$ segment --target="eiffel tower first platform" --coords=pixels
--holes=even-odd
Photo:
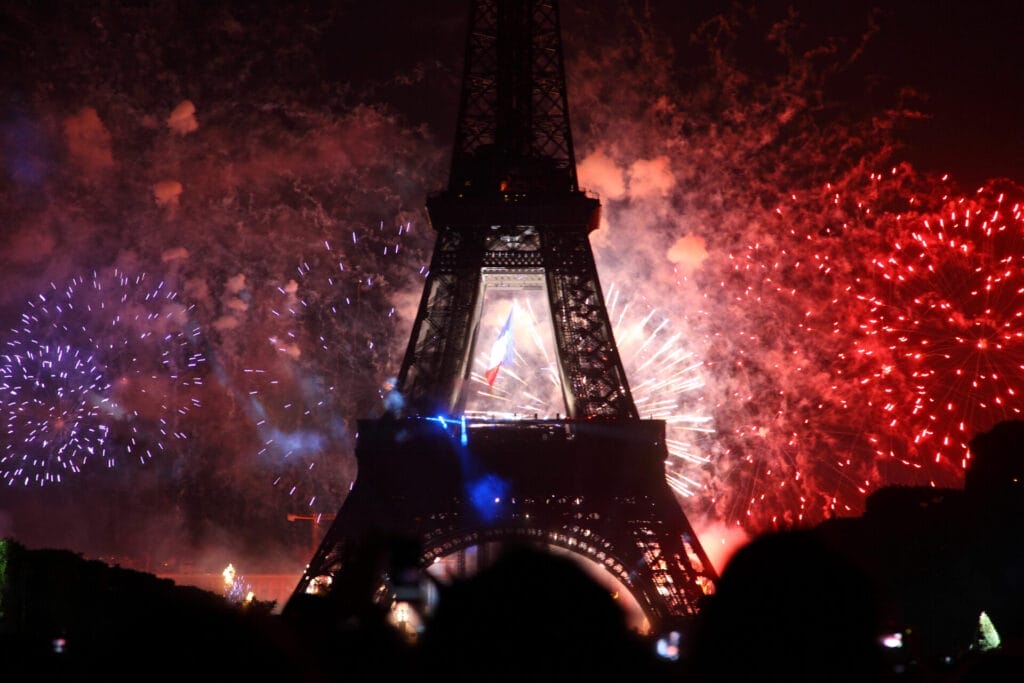
[[[364,554],[371,538],[407,538],[413,549],[405,565],[421,569],[467,549],[519,542],[566,550],[591,560],[615,577],[633,595],[654,630],[670,629],[694,616],[717,579],[708,557],[665,480],[666,441],[664,421],[639,419],[615,342],[588,237],[598,224],[600,204],[578,188],[568,111],[557,3],[550,0],[480,0],[472,2],[462,90],[448,188],[428,199],[427,209],[437,236],[432,262],[396,386],[403,410],[358,422],[356,481],[285,608],[285,616],[296,602],[337,592],[366,566]],[[463,413],[485,292],[492,287],[543,290],[549,304],[565,418],[521,420],[469,419]],[[385,563],[370,580],[383,600],[393,599],[402,582]]]

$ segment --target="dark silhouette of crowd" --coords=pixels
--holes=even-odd
[[[741,548],[727,564],[714,593],[703,607],[694,639],[689,667],[693,680],[709,683],[758,680],[779,681],[829,681],[836,683],[883,680],[884,670],[879,637],[882,632],[882,615],[876,589],[868,575],[809,531],[789,531],[764,535]]]
[[[301,596],[283,616],[272,613],[269,605],[229,606],[221,597],[59,551],[31,551],[7,540],[0,555],[0,678],[7,680],[263,680],[311,682],[415,679],[461,681],[694,681],[700,683],[740,681],[931,681],[967,683],[1024,679],[1024,421],[1004,422],[971,440],[972,462],[962,490],[889,486],[870,496],[863,517],[831,520],[814,528],[773,531],[751,540],[730,559],[694,621],[680,626],[678,659],[656,648],[660,633],[641,634],[631,629],[619,602],[573,559],[529,546],[508,546],[475,575],[438,585],[434,607],[423,611],[422,628],[413,639],[395,629],[379,596],[380,577],[415,568],[418,549],[406,539],[370,538],[359,562],[326,597]],[[986,620],[998,637],[983,637]]]

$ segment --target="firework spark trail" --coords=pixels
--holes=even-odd
[[[778,215],[787,222],[773,236],[705,265],[717,269],[718,291],[705,287],[703,318],[690,321],[708,336],[704,348],[721,347],[707,357],[710,388],[729,391],[715,399],[714,414],[719,431],[712,448],[713,470],[708,505],[725,505],[727,517],[748,517],[751,527],[814,523],[827,515],[857,512],[867,494],[884,483],[957,486],[968,463],[967,440],[997,421],[1020,416],[1022,285],[1019,274],[1022,251],[1021,218],[1019,188],[984,187],[972,195],[957,196],[945,180],[921,176],[895,167],[889,174],[870,173],[862,184],[847,183],[844,194],[826,186],[829,205],[847,204],[844,219],[830,225],[823,211],[797,210],[798,199]]]
[[[388,371],[395,371],[397,330],[402,326],[396,308],[397,288],[411,280],[420,281],[423,270],[416,260],[416,251],[402,247],[412,227],[408,222],[392,227],[380,222],[372,226],[347,229],[343,240],[322,239],[297,265],[292,278],[281,284],[268,284],[271,297],[258,297],[258,304],[250,314],[250,323],[266,337],[267,345],[254,348],[247,359],[250,364],[235,378],[224,377],[224,383],[246,396],[245,406],[261,443],[255,456],[273,472],[272,484],[290,497],[301,497],[305,507],[336,506],[339,484],[337,472],[325,475],[322,464],[352,454],[354,429],[349,426],[354,419],[379,412],[379,405],[371,405]]]
[[[724,259],[713,259],[707,268],[724,267],[716,289],[706,289],[704,311],[713,313],[693,323],[709,337],[703,345],[714,351],[706,358],[710,383],[725,393],[715,396],[713,413],[719,429],[715,444],[715,475],[708,480],[713,504],[725,505],[727,517],[746,516],[756,526],[805,523],[828,514],[850,510],[860,504],[858,486],[864,479],[841,458],[854,445],[837,425],[847,420],[841,409],[845,404],[829,372],[836,345],[844,342],[822,318],[820,296],[831,291],[831,283],[814,264],[812,253],[835,247],[794,231],[765,242],[757,242]]]
[[[231,14],[227,41],[220,21],[180,22],[179,8],[97,6],[88,2],[58,16],[28,8],[0,31],[26,49],[8,51],[17,82],[7,85],[25,93],[3,120],[6,181],[0,184],[2,228],[0,260],[6,273],[0,353],[7,353],[7,330],[14,327],[23,301],[34,292],[104,264],[164,263],[166,277],[196,309],[207,360],[202,390],[179,389],[184,405],[157,406],[158,384],[185,381],[166,378],[163,368],[146,379],[146,412],[139,408],[136,454],[160,431],[152,416],[166,416],[165,453],[158,467],[118,467],[102,484],[125,492],[117,498],[99,493],[91,478],[62,475],[65,495],[46,515],[34,515],[31,488],[5,507],[27,540],[92,550],[104,541],[130,555],[188,557],[205,544],[248,546],[247,556],[265,558],[293,540],[284,514],[320,493],[303,485],[317,477],[344,493],[355,471],[346,453],[326,452],[313,470],[278,486],[298,486],[294,498],[267,494],[272,477],[305,469],[312,460],[294,454],[284,473],[278,460],[254,457],[262,444],[249,412],[254,402],[267,404],[267,439],[280,448],[291,428],[313,423],[319,400],[303,402],[324,377],[322,394],[338,409],[319,408],[330,418],[347,419],[374,414],[380,373],[396,371],[392,358],[374,358],[356,324],[349,332],[351,344],[325,333],[329,352],[306,337],[286,338],[290,324],[270,325],[267,308],[286,298],[275,287],[305,280],[294,267],[328,238],[335,252],[351,245],[351,226],[401,225],[422,222],[425,193],[435,188],[447,169],[448,145],[416,116],[407,117],[370,83],[346,83],[347,67],[327,79],[314,54],[337,43],[337,29],[351,24],[324,18],[297,21],[293,8]],[[427,79],[417,111],[427,95],[439,102],[454,101],[458,90],[447,64],[436,64],[436,52],[425,65]],[[399,318],[382,348],[406,344],[413,294],[389,302]],[[399,257],[416,259],[417,249],[429,249],[430,232],[416,229],[409,245],[403,236]],[[358,379],[348,387],[335,382],[328,373],[306,371],[319,353],[333,373]],[[97,42],[88,37],[100,24],[125,26],[119,37]],[[423,283],[389,279],[389,291],[421,293]],[[298,359],[270,348],[268,330],[280,330],[281,349],[302,352]],[[120,422],[106,439],[123,462]],[[120,384],[107,376],[116,398],[139,383]],[[309,321],[320,302],[303,296]],[[276,421],[278,410],[298,413],[294,421]],[[105,524],[116,504],[121,524]],[[78,525],[58,523],[73,510]],[[71,345],[88,358],[97,348]],[[261,49],[283,38],[281,52]],[[186,426],[189,440],[170,442]],[[153,533],[121,533],[129,525]],[[324,424],[315,433],[334,433],[334,425]],[[54,49],[70,44],[89,46],[83,50]],[[196,115],[175,121],[183,107]],[[335,512],[339,496],[322,504]],[[47,59],[23,59],[30,53],[48,54]],[[156,338],[132,343],[157,346]],[[202,396],[201,410],[190,401]]]
[[[570,73],[578,114],[581,184],[602,197],[602,227],[592,238],[601,277],[628,284],[630,297],[642,291],[650,308],[671,319],[702,371],[700,414],[712,418],[713,432],[686,435],[697,461],[671,458],[668,478],[683,477],[688,495],[680,499],[690,518],[729,522],[752,532],[783,525],[814,523],[831,515],[858,513],[867,493],[884,481],[873,441],[873,418],[865,408],[873,387],[861,386],[863,360],[851,353],[858,320],[868,308],[849,293],[857,278],[867,275],[862,255],[878,253],[877,216],[901,210],[913,195],[911,186],[932,187],[927,179],[898,177],[881,182],[876,170],[899,166],[894,130],[919,115],[902,100],[877,116],[858,120],[826,100],[831,79],[856,59],[864,43],[828,43],[819,50],[797,51],[794,46],[818,39],[801,34],[797,15],[761,27],[739,14],[716,17],[694,32],[692,45],[707,58],[681,73],[665,35],[632,17],[621,25],[636,38],[631,49],[583,50]],[[756,40],[760,30],[767,48],[782,57],[775,65],[740,65],[738,40]],[[605,73],[629,74],[630,89],[609,90],[600,86]],[[607,299],[624,319],[626,309],[610,290]],[[621,345],[631,337],[616,320],[616,337]],[[642,55],[645,68],[638,71],[629,61]],[[631,375],[631,385],[642,386],[645,380]]]
[[[28,302],[19,327],[12,330],[6,342],[0,369],[0,385],[7,436],[0,462],[4,481],[43,485],[63,481],[63,475],[78,472],[92,461],[112,467],[125,455],[145,461],[166,449],[166,440],[187,438],[179,424],[182,417],[201,404],[196,392],[202,385],[203,352],[199,349],[199,333],[177,293],[142,273],[134,277],[117,269],[76,278],[60,289],[54,284]]]
[[[108,428],[104,421],[106,398],[94,399],[108,394],[111,386],[95,359],[69,346],[29,343],[15,344],[16,352],[2,354],[3,363],[0,367],[0,390],[4,395],[5,428],[8,436],[4,453],[0,457],[3,479],[9,484],[38,484],[61,483],[64,474],[78,473],[91,457],[106,459]]]
[[[846,25],[835,39],[799,34],[800,14],[716,17],[689,34],[685,47],[628,2],[626,14],[577,8],[566,42],[566,68],[581,186],[600,194],[603,227],[591,235],[602,281],[629,284],[628,298],[669,319],[698,367],[681,360],[675,367],[701,376],[704,385],[685,388],[709,423],[693,425],[678,442],[699,444],[689,456],[670,460],[691,520],[702,513],[753,530],[857,510],[867,492],[887,481],[943,482],[961,470],[954,448],[933,452],[947,434],[925,423],[959,414],[951,439],[972,429],[971,403],[951,398],[984,395],[996,382],[977,366],[978,390],[941,370],[963,357],[957,349],[917,360],[898,353],[919,338],[941,335],[941,313],[909,298],[910,286],[880,278],[913,242],[890,217],[920,215],[955,223],[944,205],[962,192],[909,172],[879,179],[877,170],[900,165],[898,135],[922,115],[903,93],[891,100],[872,87],[872,103],[830,100],[852,83],[829,80],[856,60],[874,26]],[[192,255],[181,261],[212,348],[246,401],[204,401],[203,417],[211,424],[168,496],[197,529],[212,519],[263,549],[269,529],[237,514],[240,504],[260,499],[267,519],[281,517],[260,487],[270,478],[254,452],[249,426],[234,410],[253,396],[274,451],[305,425],[319,435],[332,429],[316,424],[304,391],[318,389],[345,419],[374,413],[380,373],[395,366],[357,327],[333,329],[323,300],[298,292],[308,273],[294,269],[302,254],[353,247],[351,225],[422,214],[424,194],[443,185],[448,147],[423,126],[421,94],[454,103],[458,85],[449,64],[422,62],[429,78],[395,79],[402,98],[417,102],[410,117],[344,83],[327,84],[312,51],[337,39],[335,32],[289,8],[231,17],[243,30],[211,32],[161,5],[145,10],[87,4],[57,16],[25,9],[25,50],[10,52],[27,96],[11,110],[19,171],[3,190],[9,306],[35,287],[109,258],[112,247],[146,257],[181,247]],[[405,297],[391,344],[404,348],[426,268],[413,283],[387,282]],[[54,341],[45,347],[25,342],[39,356],[80,354],[82,387],[92,382],[88,359],[99,349]],[[173,96],[203,91],[189,130],[165,125]],[[286,484],[305,504],[303,477],[350,481],[320,465]],[[131,26],[130,41],[94,41],[97,24]],[[1001,342],[999,378],[1015,376],[1013,336]],[[973,411],[994,415],[1012,405],[1011,384],[998,395]],[[608,296],[617,335],[636,312]],[[264,40],[283,33],[293,37],[296,49],[267,53]],[[154,196],[154,172],[165,173],[179,194]],[[899,316],[914,309],[922,324],[901,332]],[[236,298],[231,281],[241,273],[255,285]],[[524,395],[523,406],[549,405],[544,390]],[[917,431],[930,451],[922,454],[904,434]],[[68,43],[96,47],[85,61]],[[289,276],[295,280],[293,308],[285,308]],[[293,454],[290,469],[305,469],[311,461]],[[919,412],[908,416],[902,396],[912,396]],[[774,58],[750,65],[750,54],[770,54]],[[162,84],[125,91],[125,82]],[[1007,289],[1011,278],[991,282],[994,291]],[[351,387],[333,380],[333,375],[358,379]],[[536,385],[557,388],[550,373]],[[973,200],[994,208],[996,195]],[[896,255],[889,232],[902,238]]]
[[[692,497],[705,487],[699,480],[703,475],[697,473],[708,464],[703,441],[716,431],[711,416],[702,405],[705,382],[703,364],[686,344],[685,335],[673,327],[671,318],[649,304],[642,295],[626,293],[620,284],[614,282],[608,289],[606,304],[619,351],[637,409],[644,418],[665,420],[669,458],[667,462],[667,480],[672,488],[683,497]]]
[[[916,195],[912,210],[886,219],[885,241],[870,257],[873,274],[857,281],[854,294],[867,309],[854,337],[854,352],[862,364],[864,381],[878,392],[872,406],[877,412],[878,427],[873,434],[879,460],[890,460],[912,470],[901,477],[910,481],[944,485],[960,479],[969,462],[968,442],[974,434],[990,429],[997,421],[1021,417],[1020,383],[1024,377],[1024,223],[1022,219],[1021,188],[1003,182],[982,187],[970,195],[950,195],[945,184],[936,185],[932,195]]]
[[[722,517],[743,519],[748,528],[814,523],[827,516],[858,511],[866,494],[885,480],[874,444],[876,421],[869,410],[874,398],[855,347],[856,330],[868,311],[852,283],[871,280],[871,257],[886,238],[879,221],[892,206],[907,205],[905,178],[892,177],[890,187],[879,189],[882,174],[868,173],[860,183],[847,178],[843,194],[827,183],[820,192],[792,194],[773,210],[776,223],[733,252],[712,253],[694,278],[703,282],[702,300],[689,322],[706,337],[709,393],[714,395],[714,413],[720,432],[712,448],[715,473],[704,505],[717,506]],[[919,188],[934,188],[929,182],[916,179]]]

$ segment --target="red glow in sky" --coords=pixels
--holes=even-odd
[[[905,10],[798,2],[792,15],[778,2],[720,17],[698,3],[567,3],[562,7],[570,104],[581,183],[603,201],[603,228],[592,236],[602,282],[665,317],[680,336],[677,349],[703,363],[699,413],[713,418],[716,434],[682,434],[699,458],[675,461],[672,473],[694,482],[681,501],[695,525],[756,530],[857,512],[870,491],[890,481],[956,483],[962,475],[962,437],[1013,411],[1019,391],[1017,350],[1019,242],[981,234],[983,223],[1018,230],[1021,168],[1020,89],[1019,13],[991,3],[906,3]],[[24,1],[0,8],[4,66],[0,198],[0,307],[6,331],[16,329],[27,302],[54,283],[117,267],[171,279],[201,328],[208,364],[198,408],[181,417],[193,435],[146,463],[76,477],[58,490],[11,493],[0,508],[0,531],[28,541],[103,554],[210,557],[215,570],[250,553],[302,561],[308,530],[286,522],[288,512],[334,512],[352,482],[351,422],[377,407],[377,388],[399,365],[432,244],[424,197],[444,184],[458,98],[466,5],[454,0],[417,9],[407,3],[163,4],[140,7],[71,2],[51,12]],[[299,317],[279,307],[304,260],[323,253],[325,238],[354,265],[358,316],[327,315],[336,287],[313,288]],[[348,236],[408,226],[401,255],[364,255]],[[302,327],[293,343],[284,337],[299,319],[318,321],[330,343]],[[330,418],[320,417],[309,395],[329,395]],[[282,456],[318,444],[331,446],[282,465]]]

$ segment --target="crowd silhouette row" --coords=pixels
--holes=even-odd
[[[462,681],[690,681],[712,683],[738,681],[1021,681],[1024,671],[1024,422],[1006,421],[971,440],[972,462],[963,489],[889,487],[870,496],[863,517],[831,520],[813,528],[781,530],[756,537],[732,555],[696,619],[678,634],[678,651],[658,650],[657,636],[631,630],[619,602],[574,560],[529,546],[511,546],[473,576],[444,585],[415,639],[393,627],[387,608],[374,599],[377,572],[393,550],[387,539],[375,539],[375,552],[362,553],[365,565],[327,596],[299,600],[282,616],[261,603],[242,608],[218,596],[59,551],[29,551],[9,539],[0,554],[0,658],[4,680],[139,680],[382,681],[408,679]]]

